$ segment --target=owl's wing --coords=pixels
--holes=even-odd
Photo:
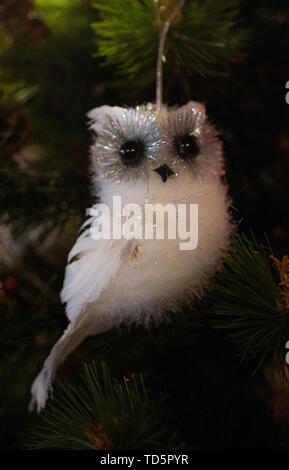
[[[66,303],[66,314],[71,321],[76,318],[83,310],[87,303],[96,301],[115,275],[119,267],[123,257],[127,252],[130,241],[125,239],[116,240],[112,239],[105,240],[92,238],[90,230],[92,225],[96,226],[97,222],[94,217],[90,217],[87,222],[83,225],[81,234],[69,254],[68,259],[68,264],[66,268],[64,283],[60,296],[63,303]]]
[[[31,389],[32,396],[29,407],[30,412],[36,405],[38,413],[45,405],[58,367],[67,357],[88,336],[105,331],[112,328],[102,315],[98,316],[98,311],[86,308],[88,303],[95,302],[116,274],[123,257],[130,251],[131,241],[126,239],[114,240],[92,239],[90,232],[90,228],[94,220],[93,216],[84,224],[82,232],[69,254],[64,283],[61,295],[62,302],[66,303],[66,311],[70,322],[67,328],[52,349],[44,364],[43,368],[36,378]]]

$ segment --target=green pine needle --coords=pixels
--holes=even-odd
[[[230,330],[229,335],[240,352],[242,360],[256,360],[255,373],[267,358],[278,358],[284,367],[285,353],[285,345],[289,338],[289,315],[282,314],[277,308],[277,302],[281,296],[281,291],[278,285],[278,280],[274,272],[270,256],[271,252],[269,244],[263,246],[257,243],[254,237],[250,240],[244,236],[237,236],[233,241],[222,272],[216,277],[214,294],[215,300],[215,313],[219,316],[215,323],[215,327]]]
[[[95,363],[85,365],[83,379],[80,385],[76,386],[69,385],[65,382],[59,382],[59,396],[48,403],[47,407],[42,416],[42,425],[35,430],[29,447],[35,449],[45,448],[54,449],[96,449],[87,437],[86,430],[93,426],[101,426],[101,432],[105,433],[111,443],[111,449],[118,449],[176,448],[177,437],[175,432],[167,433],[160,421],[165,406],[161,397],[155,402],[147,392],[141,376],[132,379],[128,382],[124,381],[120,382],[113,378],[107,366],[102,361],[100,373]]]
[[[240,0],[234,0],[229,3],[225,0],[187,0],[182,12],[181,19],[171,26],[168,35],[165,52],[166,58],[165,70],[168,74],[179,75],[180,70],[188,75],[197,74],[204,77],[214,75],[227,75],[231,62],[240,58],[240,53],[248,41],[249,31],[236,26],[240,19]],[[156,23],[156,10],[153,0],[98,0],[92,4],[98,11],[99,20],[92,24],[96,39],[97,49],[96,56],[102,58],[104,66],[112,66],[116,68],[117,74],[143,88],[155,80],[158,43],[160,29]]]

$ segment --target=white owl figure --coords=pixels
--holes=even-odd
[[[93,215],[86,221],[79,237],[69,254],[61,300],[65,303],[69,325],[52,349],[32,387],[31,410],[36,404],[38,412],[44,407],[58,367],[67,357],[87,336],[98,334],[124,323],[149,324],[163,319],[167,312],[176,312],[184,302],[192,302],[203,294],[208,286],[208,282],[222,263],[223,251],[227,248],[233,228],[230,212],[230,201],[223,178],[224,168],[222,145],[212,124],[208,122],[203,104],[190,102],[179,108],[169,108],[163,105],[159,111],[151,104],[130,108],[102,106],[91,111],[88,115],[96,138],[91,150],[91,161],[93,194],[100,196],[100,200],[112,209],[113,196],[120,195],[123,204],[134,203],[143,207],[145,203],[198,204],[198,246],[192,250],[180,250],[180,239],[105,239],[93,239],[90,229],[92,224],[98,224]]]

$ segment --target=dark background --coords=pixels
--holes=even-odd
[[[85,115],[88,110],[103,104],[134,105],[155,99],[154,85],[141,87],[125,86],[123,82],[119,83],[113,67],[103,68],[101,59],[93,57],[98,45],[90,24],[98,19],[98,14],[88,1],[62,1],[57,8],[50,0],[37,2],[38,11],[33,0],[1,0],[0,12],[0,214],[3,224],[0,228],[0,350],[1,448],[22,449],[30,438],[30,423],[38,422],[38,418],[29,416],[26,410],[31,382],[50,348],[64,327],[65,319],[58,295],[62,283],[66,257],[90,200],[87,166],[90,140]],[[165,99],[170,104],[182,104],[191,99],[205,102],[209,117],[221,132],[227,164],[227,176],[240,231],[248,232],[251,228],[260,241],[265,231],[276,253],[280,255],[289,253],[289,220],[288,213],[289,191],[289,105],[285,102],[286,83],[289,79],[289,6],[286,1],[241,1],[240,25],[251,31],[247,46],[233,59],[227,77],[211,77],[191,76],[184,87],[182,75],[176,74],[165,90]],[[177,419],[173,412],[171,422],[181,430],[182,438],[190,448],[210,449],[215,448],[288,448],[288,410],[274,383],[267,384],[262,373],[252,380],[250,365],[241,365],[233,347],[221,334],[210,330],[205,322],[200,331],[192,327],[190,341],[177,331],[178,323],[148,332],[137,330],[133,333],[104,335],[100,343],[90,339],[61,368],[60,375],[71,380],[79,373],[81,360],[100,356],[106,359],[117,376],[132,370],[145,371],[151,388],[166,388],[172,409],[178,409]],[[198,309],[206,311],[206,305]]]

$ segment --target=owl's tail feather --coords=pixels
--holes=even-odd
[[[53,390],[52,383],[55,377],[58,368],[61,363],[65,361],[69,354],[79,346],[85,338],[96,333],[105,331],[108,328],[96,328],[95,317],[94,322],[89,313],[80,315],[76,320],[71,322],[60,338],[53,347],[49,355],[45,361],[42,369],[34,381],[31,388],[31,398],[29,406],[29,411],[33,411],[36,406],[38,414],[43,409],[49,396]]]

